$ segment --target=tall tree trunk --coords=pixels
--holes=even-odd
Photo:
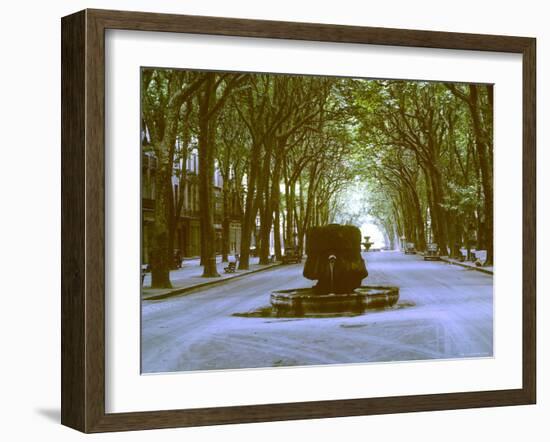
[[[429,229],[427,224],[427,242],[430,243],[437,241],[438,235],[437,227],[434,220],[434,204],[432,196],[431,184],[428,169],[424,167],[422,167],[425,179],[426,184],[425,188],[426,192],[427,210],[426,224],[428,221],[428,213],[430,222]]]
[[[416,245],[415,245],[418,250],[425,250],[426,242],[425,232],[424,227],[424,221],[422,213],[422,210],[417,192],[415,190],[411,192],[416,222],[417,234]]]
[[[260,214],[260,230],[259,235],[260,239],[259,258],[259,263],[264,265],[269,263],[270,241],[270,236],[273,220],[273,213],[271,204],[270,179],[269,179],[272,174],[271,165],[271,160],[272,144],[274,140],[268,139],[266,145],[263,162],[262,173],[258,190],[258,193],[261,197],[263,205]]]
[[[228,178],[228,174],[225,174],[226,177],[223,178],[223,209],[222,232],[222,262],[228,262],[228,257],[230,245],[230,194]]]
[[[282,259],[281,244],[281,234],[280,203],[280,191],[281,175],[283,147],[279,144],[275,157],[275,162],[272,176],[271,199],[271,215],[273,218],[274,246],[275,259],[280,261]]]
[[[151,268],[152,288],[172,288],[169,276],[170,269],[172,262],[172,255],[169,249],[169,213],[168,206],[171,193],[165,184],[167,179],[171,177],[171,168],[168,167],[166,158],[162,156],[162,152],[167,152],[169,148],[165,145],[160,147],[157,152],[157,172],[155,178],[157,192],[155,196],[155,213],[153,227],[151,255]],[[170,141],[165,139],[163,143],[167,143]]]
[[[173,197],[171,181],[173,156],[177,133],[179,108],[176,104],[166,109],[166,125],[163,138],[155,152],[157,160],[157,172],[155,178],[155,187],[157,191],[155,197],[155,206],[151,255],[151,276],[153,288],[172,288],[169,275],[173,262],[173,235],[171,239],[171,223],[173,219]],[[170,88],[176,87],[175,83],[171,83]]]
[[[286,228],[285,247],[295,247],[294,228],[294,222],[295,200],[295,182],[290,182],[286,187],[285,197],[286,203]]]
[[[306,234],[311,224],[312,213],[314,208],[316,191],[317,165],[317,163],[315,163],[310,166],[307,199],[302,231]]]
[[[428,168],[429,177],[433,203],[431,208],[432,210],[432,223],[436,237],[436,241],[439,247],[445,256],[448,252],[447,250],[448,242],[446,231],[446,222],[444,210],[442,206],[443,200],[443,191],[441,179],[441,175],[434,165],[430,165]]]
[[[244,270],[249,270],[250,241],[253,229],[255,225],[256,206],[255,205],[255,193],[258,170],[258,163],[256,160],[259,156],[262,147],[258,143],[253,143],[251,151],[251,158],[249,166],[249,171],[247,181],[247,189],[244,214],[241,232],[241,245],[240,252],[239,269]]]
[[[279,262],[282,258],[282,253],[281,230],[280,207],[280,202],[277,196],[277,201],[275,206],[274,217],[274,237],[275,259]]]
[[[301,256],[303,253],[304,237],[305,233],[304,229],[303,220],[305,216],[304,197],[304,188],[301,175],[298,177],[299,183],[299,203],[297,209],[299,208],[299,217],[297,213],[295,216],[296,220],[296,224],[298,236],[298,245],[297,243],[298,252]],[[327,218],[328,216],[328,206],[327,208]]]
[[[205,74],[207,78],[200,97],[199,108],[199,133],[198,140],[199,162],[199,179],[200,201],[201,215],[200,213],[203,248],[201,255],[203,262],[203,277],[219,277],[216,265],[215,242],[214,213],[213,181],[214,171],[214,156],[213,129],[215,125],[210,116],[210,112],[215,92],[215,73],[210,72]]]

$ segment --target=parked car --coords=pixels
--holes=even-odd
[[[298,250],[292,247],[286,247],[284,250],[284,254],[282,258],[282,264],[300,263],[302,261],[302,257],[298,254]]]
[[[406,242],[404,250],[405,254],[416,254],[415,244],[411,242]]]
[[[424,256],[424,260],[439,260],[440,258],[439,248],[437,244],[433,243],[429,243],[431,244],[427,244],[426,249]]]

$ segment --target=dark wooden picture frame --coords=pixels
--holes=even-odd
[[[62,403],[61,420],[63,424],[84,432],[97,432],[333,417],[528,404],[536,402],[536,72],[536,42],[533,38],[301,23],[100,10],[84,10],[62,19]],[[523,67],[523,247],[522,388],[518,389],[339,400],[123,413],[105,413],[105,406],[105,136],[105,29],[134,30],[298,40],[500,52],[521,54]]]

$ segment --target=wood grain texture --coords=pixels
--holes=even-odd
[[[536,245],[536,108],[536,42],[533,38],[523,51],[523,388],[533,404],[536,402]]]
[[[62,24],[62,348],[62,423],[85,432],[96,432],[316,418],[527,404],[535,403],[536,392],[535,315],[536,251],[535,58],[535,40],[531,38],[314,24],[97,10],[86,10],[64,18]],[[105,413],[105,146],[104,34],[106,29],[118,29],[316,41],[519,53],[523,55],[523,370],[523,388],[514,390],[490,391],[295,403],[110,414]]]
[[[85,38],[85,12],[79,12],[63,19],[62,26],[62,128],[61,133],[62,147],[61,168],[62,172],[61,183],[62,194],[61,205],[62,256],[61,275],[62,282],[61,311],[62,328],[61,339],[61,353],[62,395],[61,420],[63,424],[79,429],[85,428],[85,407],[86,403],[84,374],[86,369],[85,324],[85,248],[84,244],[85,220],[85,197],[84,192],[85,160],[84,156],[85,146],[85,53],[83,49]]]
[[[168,32],[267,38],[313,41],[401,46],[486,51],[515,52],[520,53],[530,39],[522,37],[443,32],[354,26],[259,20],[165,14],[121,11],[97,10],[87,10],[94,18],[101,21],[106,29],[123,29],[149,31]]]
[[[105,413],[105,87],[104,83],[105,73],[104,29],[101,22],[90,18],[90,12],[86,10],[86,59],[87,63],[86,78],[86,172],[85,188],[86,204],[86,317],[87,322],[86,333],[87,356],[86,385],[87,389],[86,424],[86,431],[91,431],[103,417]]]

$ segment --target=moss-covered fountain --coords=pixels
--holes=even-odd
[[[309,229],[306,236],[306,249],[307,259],[304,266],[303,274],[306,278],[318,281],[314,287],[274,291],[271,295],[271,304],[273,312],[276,316],[316,316],[353,315],[365,313],[366,309],[391,307],[396,304],[399,298],[399,288],[392,286],[368,286],[361,285],[363,279],[369,275],[361,253],[361,232],[356,226],[331,224],[326,226],[316,227]]]

